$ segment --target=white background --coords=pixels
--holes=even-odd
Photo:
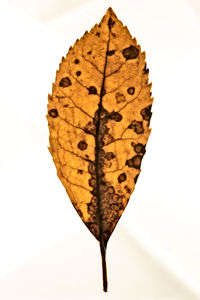
[[[200,2],[196,0],[161,0],[121,1],[47,0],[43,1],[1,0],[0,7],[0,135],[0,297],[4,299],[80,299],[99,299],[105,297],[112,299],[130,299],[186,299],[191,300],[200,299],[200,193],[199,189],[200,149],[200,94],[199,90],[200,56]],[[101,268],[98,244],[86,228],[72,207],[64,189],[57,177],[55,168],[48,150],[48,130],[46,116],[47,95],[51,92],[51,84],[55,77],[55,72],[61,59],[67,52],[69,47],[88,30],[103,17],[110,5],[120,20],[126,25],[146,53],[154,99],[152,119],[151,123],[152,131],[142,165],[142,172],[130,201],[108,245],[108,257],[109,293],[106,295],[101,292]]]

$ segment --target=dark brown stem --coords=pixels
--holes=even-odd
[[[106,247],[103,242],[100,242],[100,248],[102,260],[102,268],[103,284],[103,291],[106,292],[107,292],[108,283],[107,280],[107,273],[106,258]]]

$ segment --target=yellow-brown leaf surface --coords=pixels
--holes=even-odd
[[[104,290],[107,290],[105,255],[107,242],[127,204],[135,186],[140,170],[141,162],[145,151],[145,147],[150,133],[149,124],[151,116],[151,84],[148,84],[148,70],[145,63],[145,52],[142,52],[136,40],[132,38],[128,30],[117,18],[110,7],[98,26],[96,25],[71,47],[66,57],[62,61],[56,75],[56,80],[52,90],[52,94],[49,98],[47,118],[50,132],[50,151],[57,169],[57,173],[79,215],[88,228],[100,243],[103,263]]]

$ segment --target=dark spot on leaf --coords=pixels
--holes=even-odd
[[[149,121],[150,121],[152,113],[151,112],[151,105],[150,105],[146,107],[140,111],[140,113],[142,116],[144,120]]]
[[[127,193],[131,194],[131,190],[130,189],[126,184],[124,188],[125,189]]]
[[[57,109],[50,109],[52,110],[48,111],[48,114],[53,118],[54,118],[58,117],[58,113]]]
[[[102,108],[100,116],[101,118],[102,119],[109,116],[109,115],[108,111],[103,108]],[[106,121],[107,123],[107,120],[103,120],[105,121],[101,121],[105,123]]]
[[[111,35],[115,38],[116,38],[116,34],[112,32]]]
[[[87,54],[90,55],[91,55],[92,51],[88,51]]]
[[[106,182],[102,180],[101,179],[100,184],[106,186]]]
[[[140,169],[141,162],[142,160],[142,156],[140,155],[135,155],[137,156],[133,156],[131,159],[127,160],[126,161],[126,165],[128,165],[128,166],[136,169]]]
[[[135,88],[134,87],[130,87],[127,89],[127,93],[131,95],[133,95],[135,92]]]
[[[94,164],[90,162],[88,166],[88,172],[91,174],[95,174],[96,169]]]
[[[93,235],[99,240],[99,224],[98,226],[96,222],[85,222],[85,224]],[[92,209],[94,210],[89,209],[91,210],[88,209],[89,214],[94,217],[96,215],[97,211],[97,210],[94,206],[94,209],[92,205]],[[89,203],[88,206],[89,208]]]
[[[125,100],[126,100],[124,95],[120,93],[116,93],[115,98],[116,98],[116,102],[118,103],[125,102]]]
[[[136,132],[138,134],[143,134],[144,133],[143,122],[141,121],[137,121],[134,126],[134,132]]]
[[[79,169],[78,169],[77,173],[79,174],[83,174],[83,170]]]
[[[126,59],[126,60],[135,59],[138,57],[139,53],[139,51],[135,46],[131,45],[130,47],[126,48],[122,51],[123,55]]]
[[[96,179],[94,175],[93,174],[92,178],[90,178],[88,182],[89,182],[89,186],[94,187],[96,186]]]
[[[113,201],[118,201],[120,198],[121,197],[117,194],[114,194],[113,197]]]
[[[118,177],[118,182],[121,183],[125,181],[127,177],[125,173],[121,173]]]
[[[116,50],[109,50],[111,51],[107,51],[107,55],[110,56],[114,55],[115,51]]]
[[[149,73],[149,69],[147,67],[146,62],[143,70],[144,75],[145,74],[148,74]]]
[[[83,219],[83,215],[81,211],[81,210],[76,207],[76,210],[77,212],[81,219],[82,217]]]
[[[96,87],[92,86],[91,86],[88,88],[89,94],[97,94],[97,90]]]
[[[105,145],[104,141],[99,141],[99,147],[101,148]]]
[[[133,129],[135,133],[136,132],[138,134],[143,134],[144,132],[143,123],[142,121],[138,121],[134,120],[130,123],[132,124],[129,124],[128,129]]]
[[[82,75],[81,74],[81,71],[77,71],[76,74],[78,76]]]
[[[103,135],[108,133],[109,129],[106,125],[105,123],[101,122],[99,127],[100,129],[100,135]]]
[[[146,150],[145,149],[145,145],[141,144],[143,143],[139,143],[134,146],[134,151],[139,154],[140,153],[145,154]]]
[[[74,62],[75,64],[79,64],[80,61],[77,59],[75,59]]]
[[[114,157],[115,159],[115,154],[114,156],[113,152],[106,152],[105,154],[105,158],[109,161],[113,159]]]
[[[92,191],[90,193],[95,196],[97,196],[97,191],[95,187],[94,187]]]
[[[97,32],[95,35],[99,37],[100,37],[100,32]]]
[[[85,150],[87,147],[87,143],[84,141],[80,141],[78,144],[78,148],[81,150]]]
[[[91,202],[87,203],[88,211],[89,214],[91,215],[95,215],[97,211],[97,198],[93,196],[91,199]]]
[[[115,122],[120,122],[122,119],[122,115],[120,113],[116,112],[113,111],[110,115],[110,117],[111,119],[117,121]]]
[[[86,125],[84,129],[85,132],[91,134],[91,135],[95,135],[96,133],[96,128],[94,124],[94,122],[89,121]]]
[[[110,194],[114,194],[115,193],[115,189],[111,186],[110,186],[107,191],[109,195]]]
[[[134,180],[135,185],[138,179],[139,175],[139,174],[137,174],[134,179]]]
[[[115,23],[115,21],[110,17],[108,21],[108,26],[110,31],[112,27],[113,27]]]
[[[103,141],[104,145],[106,145],[114,141],[114,139],[112,135],[110,134],[105,134],[103,137]]]
[[[65,78],[62,78],[59,84],[61,87],[67,87],[71,85],[72,84],[70,79],[67,77],[63,77]]]
[[[128,126],[127,128],[130,129],[134,129],[134,123],[132,121]]]

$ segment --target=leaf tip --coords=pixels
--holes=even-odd
[[[111,17],[113,17],[117,18],[116,15],[113,10],[112,7],[109,7],[107,10],[106,14],[107,14]]]

